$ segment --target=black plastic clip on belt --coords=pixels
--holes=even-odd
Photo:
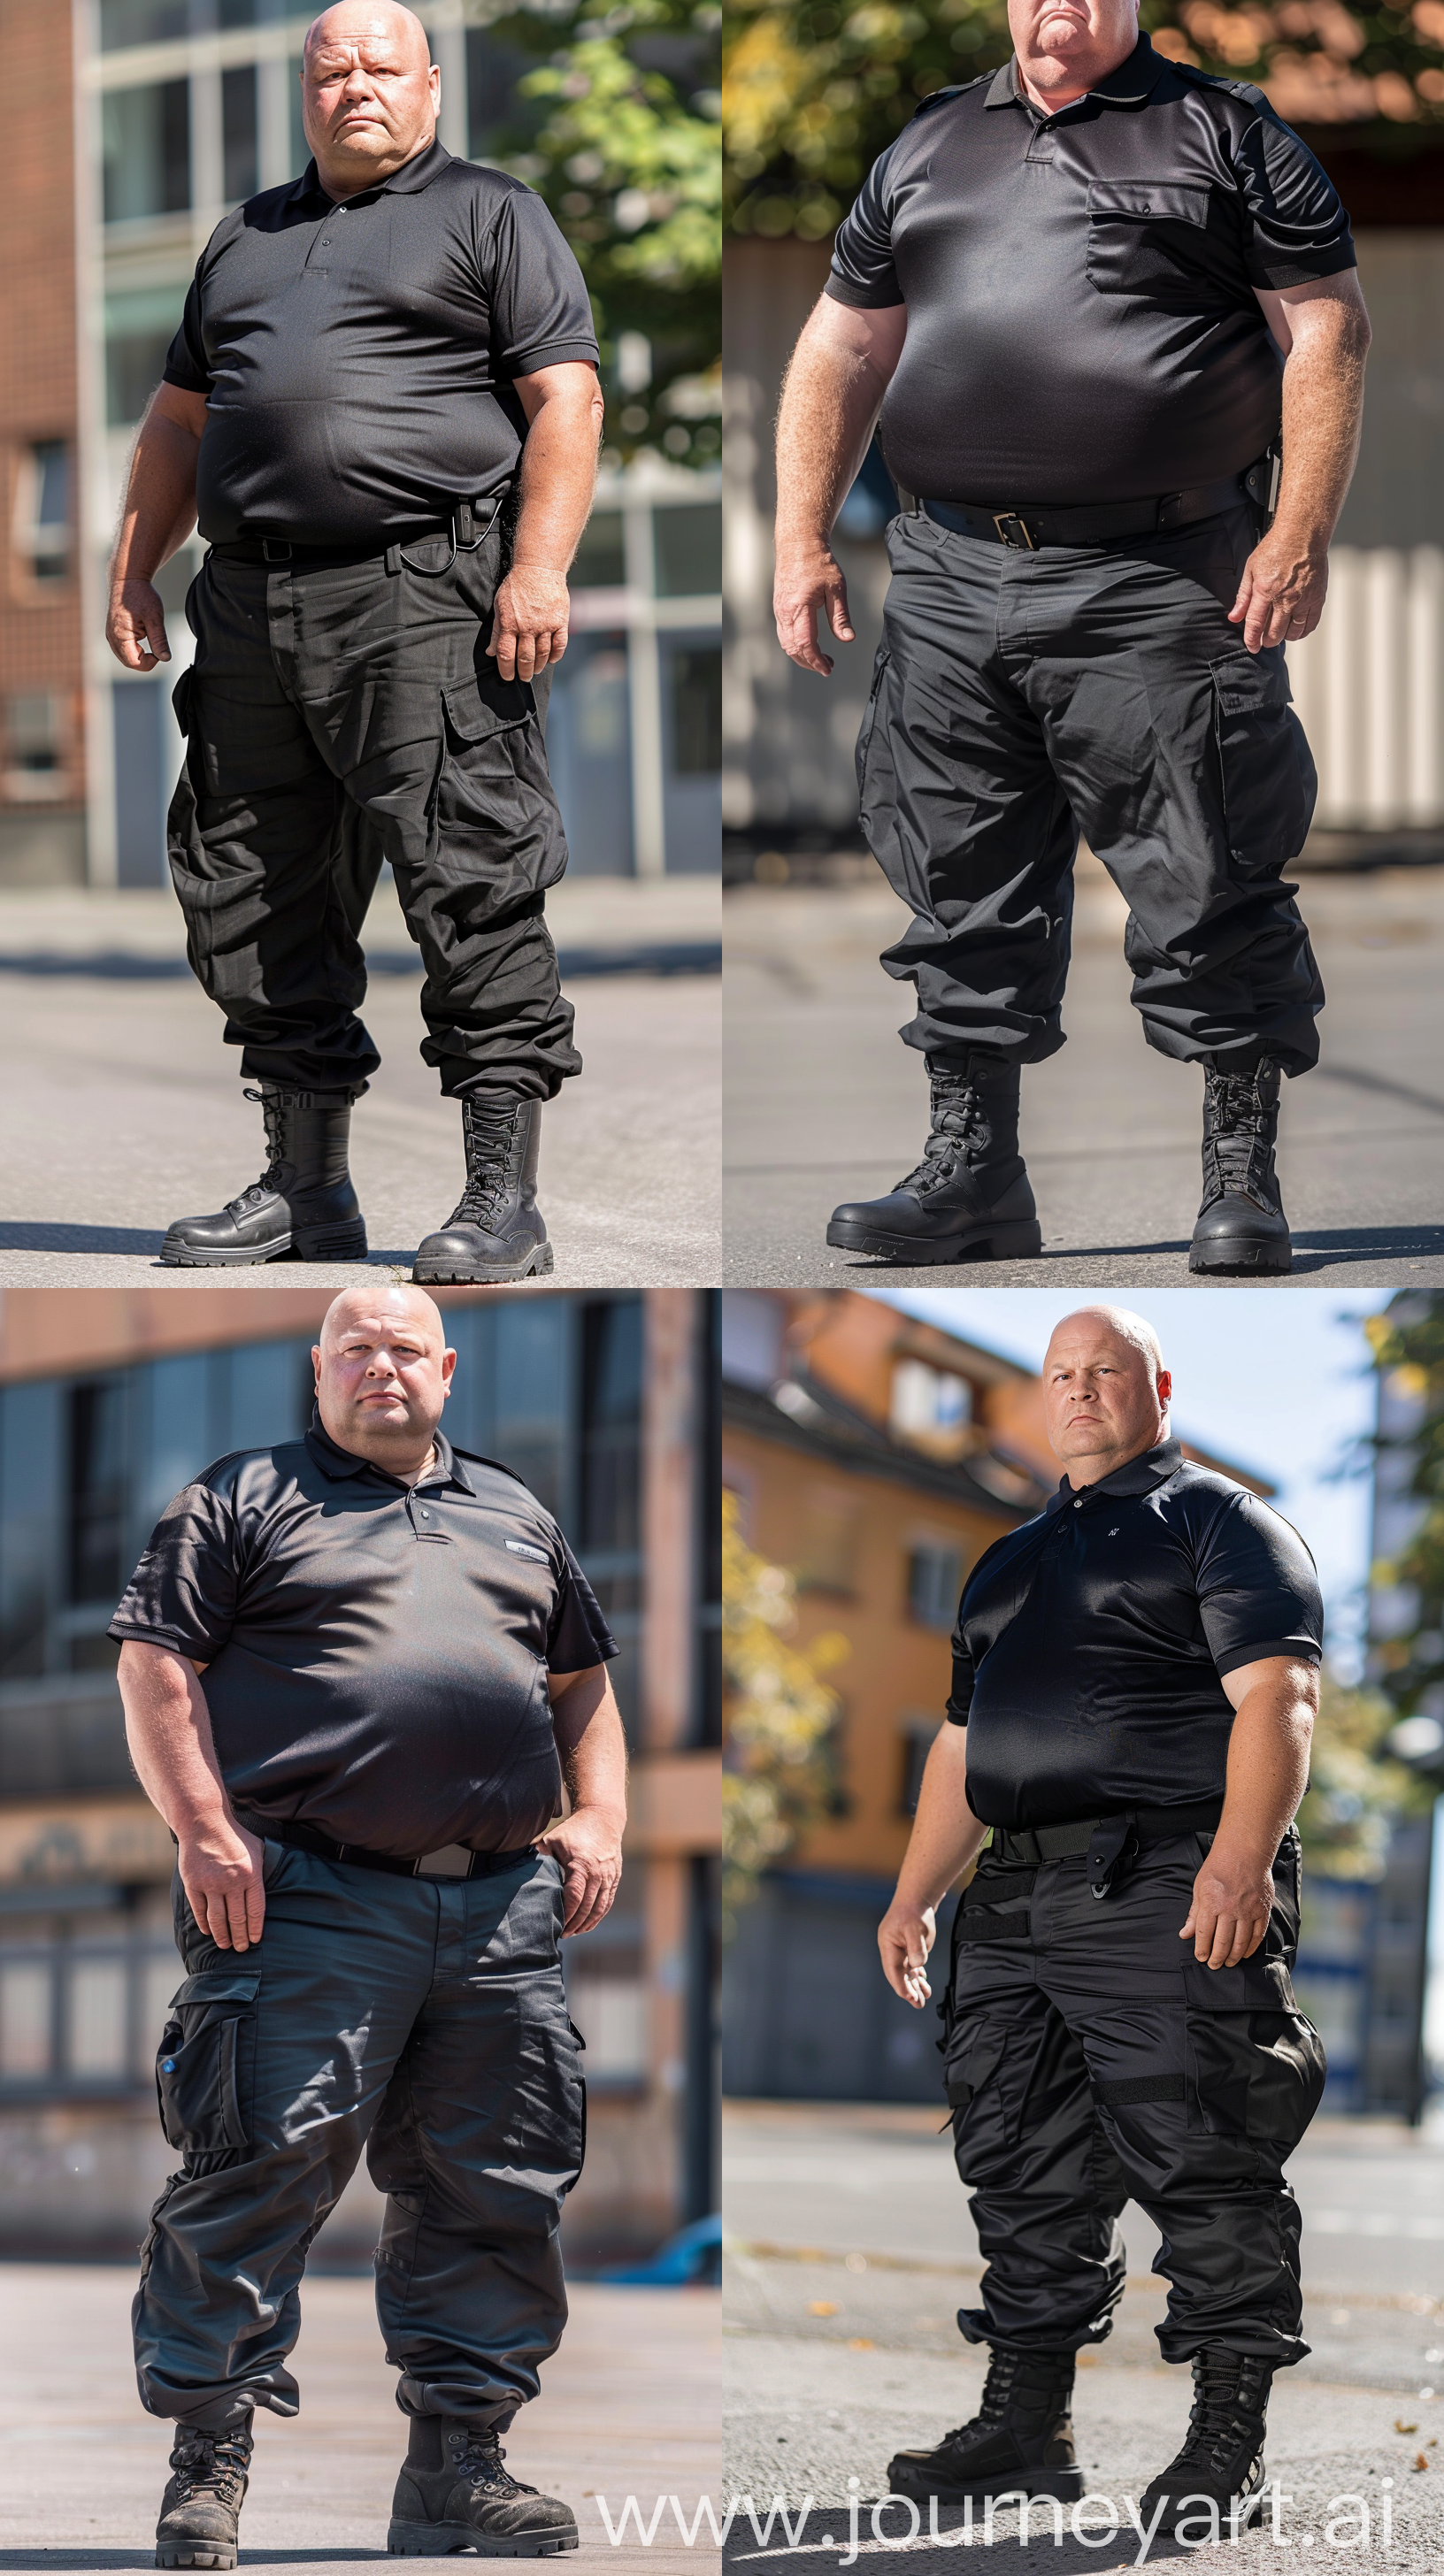
[[[451,552],[445,564],[439,567],[426,567],[416,563],[401,547],[397,549],[399,561],[421,577],[442,577],[451,569],[459,553],[477,551],[490,534],[500,512],[505,496],[504,491],[493,500],[485,526],[476,534],[476,504],[470,500],[457,501],[452,507],[449,520]]]

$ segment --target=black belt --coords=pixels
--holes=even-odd
[[[1157,1810],[1142,1808],[1025,1829],[993,1829],[993,1853],[1004,1862],[1036,1867],[1048,1862],[1087,1854],[1090,1891],[1098,1899],[1105,1898],[1120,1865],[1132,1851],[1181,1835],[1217,1831],[1222,1811],[1222,1799]]]
[[[504,492],[487,501],[456,502],[447,519],[408,530],[401,537],[340,547],[315,546],[281,537],[258,535],[212,545],[210,552],[224,561],[302,570],[349,566],[393,556],[409,562],[404,548],[438,538],[449,539],[453,554],[442,570],[448,570],[457,553],[476,551],[493,529],[506,496]],[[411,565],[411,569],[428,573],[434,568]]]
[[[466,1879],[490,1876],[537,1857],[535,1844],[500,1852],[471,1852],[469,1868],[426,1871],[423,1860],[441,1856],[436,1854],[411,1859],[377,1853],[364,1848],[335,1841],[319,1829],[294,1821],[278,1822],[235,1809],[237,1818],[252,1834],[338,1862],[395,1875]]]
[[[997,510],[925,497],[917,504],[922,513],[945,528],[1018,550],[1035,551],[1047,545],[1082,546],[1140,535],[1165,533],[1249,501],[1266,512],[1271,507],[1274,460],[1268,455],[1242,473],[1209,485],[1146,500],[1069,508],[1031,507]]]

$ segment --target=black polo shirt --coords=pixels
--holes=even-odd
[[[1166,60],[1141,35],[1132,57],[1080,100],[1048,117],[1016,82],[1015,64],[930,100],[876,164],[839,232],[827,294],[854,307],[907,306],[907,340],[881,412],[881,442],[893,477],[912,493],[997,507],[1142,499],[1228,477],[1260,457],[1279,427],[1282,360],[1254,292],[1332,276],[1356,265],[1348,220],[1324,171],[1257,89]]]
[[[454,499],[489,497],[510,481],[527,425],[511,380],[563,361],[598,362],[588,295],[575,259],[540,197],[506,173],[455,159],[436,142],[378,185],[337,205],[320,186],[314,160],[300,179],[255,197],[223,219],[203,251],[165,367],[165,381],[208,398],[198,471],[199,532],[213,544],[265,532],[315,544],[386,543],[439,520]]]
[[[554,1519],[504,1466],[454,1450],[438,1432],[434,1470],[415,1489],[336,1445],[315,1418],[304,1440],[227,1456],[185,1488],[162,1515],[108,1634],[165,1646],[207,1666],[202,1682],[223,1781],[232,1800],[263,1819],[298,1820],[373,1851],[414,1858],[459,1842],[483,1851],[523,1847],[557,1812],[560,1778],[546,1674],[586,1670],[618,1652],[597,1602]]]
[[[1169,1807],[1223,1796],[1232,1710],[1220,1677],[1257,1659],[1288,1656],[1317,1665],[1322,1658],[1322,1606],[1313,1560],[1302,1539],[1279,1514],[1222,1474],[1184,1459],[1178,1441],[1168,1440],[1076,1495],[1066,1476],[1041,1515],[993,1544],[979,1560],[964,1589],[953,1641],[954,1679],[947,1717],[968,1728],[967,1791],[975,1815],[989,1824],[1018,1828],[1135,1806]]]

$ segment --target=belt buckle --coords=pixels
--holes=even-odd
[[[290,562],[292,558],[292,544],[288,541],[263,537],[261,541],[263,561],[267,564],[281,564]]]
[[[1017,512],[992,513],[994,525],[1002,545],[1017,550],[1037,551],[1036,545],[1025,520]]]

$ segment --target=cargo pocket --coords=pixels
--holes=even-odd
[[[1248,2139],[1283,2159],[1296,2147],[1317,2110],[1327,2071],[1319,2035],[1299,2009],[1285,1963],[1256,1957],[1237,1968],[1211,1971],[1193,1959],[1184,1963],[1186,2121],[1190,2133]]]
[[[867,759],[877,715],[881,691],[890,660],[890,653],[883,647],[877,654],[871,686],[855,748],[855,764],[860,803],[865,803]]]
[[[482,672],[442,689],[443,742],[429,813],[428,854],[445,878],[466,882],[469,924],[477,921],[477,898],[482,889],[481,917],[497,922],[534,900],[564,873],[568,853],[547,767],[544,742],[531,684],[504,680],[488,662]]]
[[[1206,183],[1141,180],[1094,182],[1089,186],[1087,278],[1099,293],[1144,296],[1153,303],[1194,305],[1207,285],[1206,244],[1210,192]],[[1207,299],[1216,302],[1216,289]]]
[[[582,2168],[586,2134],[585,2086],[580,2065],[581,2038],[566,2013],[559,1970],[540,1992],[534,1981],[523,1981],[518,1993],[518,2022],[506,2144],[536,2192],[561,2200],[573,2188]]]
[[[1300,852],[1313,815],[1318,779],[1304,732],[1293,710],[1283,648],[1279,645],[1241,664],[1213,665],[1214,725],[1226,837],[1230,858],[1239,871],[1253,873],[1280,868]]]
[[[261,1971],[207,1970],[185,1980],[174,1997],[157,2056],[156,2077],[161,2124],[168,2142],[183,2152],[189,2172],[202,2173],[239,2160],[250,2144],[248,2109],[254,2065],[256,1999]]]

